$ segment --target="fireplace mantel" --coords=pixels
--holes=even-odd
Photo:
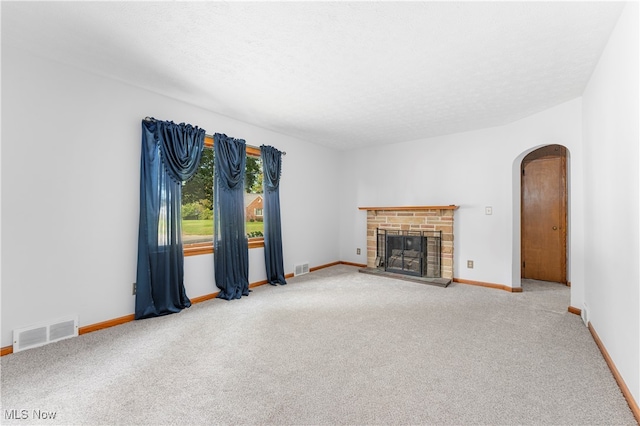
[[[399,211],[434,210],[455,210],[459,208],[459,206],[453,205],[446,206],[412,206],[390,207],[359,207],[359,210],[376,211]]]

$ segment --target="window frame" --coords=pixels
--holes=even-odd
[[[207,242],[187,244],[183,244],[183,251],[184,257],[207,254],[211,254],[214,252],[213,245],[213,241],[211,242]],[[249,249],[264,247],[264,237],[256,237],[252,238],[248,238],[248,245]],[[261,157],[261,152],[260,148],[250,146],[246,145],[246,155]],[[205,134],[204,145],[205,149],[213,149],[214,143],[213,137]]]

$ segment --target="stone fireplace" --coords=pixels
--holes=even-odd
[[[397,207],[362,207],[358,209],[367,211],[367,269],[372,270],[384,269],[392,262],[397,265],[402,254],[398,251],[395,258],[390,261],[389,256],[385,253],[385,259],[380,259],[380,234],[388,235],[438,235],[440,241],[439,254],[439,259],[429,261],[432,265],[436,263],[440,271],[436,272],[431,265],[428,269],[426,264],[420,263],[421,273],[408,273],[410,275],[438,277],[449,282],[453,279],[453,230],[454,212],[459,206],[451,205],[449,206],[419,206]],[[418,270],[414,263],[408,263],[404,269],[408,271]],[[409,240],[413,244],[419,240]],[[417,262],[410,258],[407,262]]]

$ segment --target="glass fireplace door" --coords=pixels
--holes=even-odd
[[[386,271],[418,276],[423,276],[424,272],[423,268],[425,255],[424,238],[420,235],[397,235],[387,234],[386,243],[386,256],[385,269]]]

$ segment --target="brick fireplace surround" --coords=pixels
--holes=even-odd
[[[376,256],[376,228],[395,230],[426,231],[442,231],[441,252],[442,278],[453,279],[453,246],[454,236],[453,232],[454,211],[459,207],[454,205],[448,206],[418,206],[396,207],[359,207],[359,210],[367,210],[367,268],[376,268],[375,262]]]

